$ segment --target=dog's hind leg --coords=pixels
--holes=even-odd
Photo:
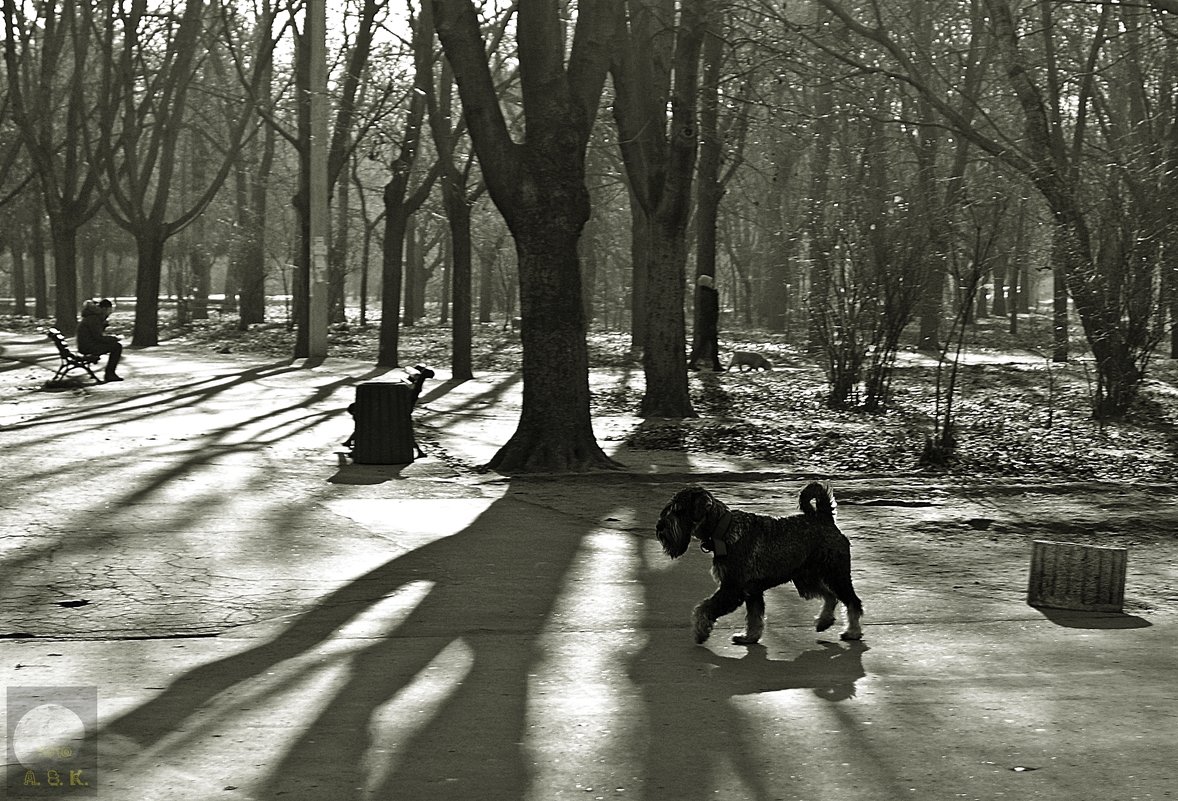
[[[816,631],[821,632],[830,628],[835,622],[834,612],[838,601],[838,597],[827,584],[824,579],[809,572],[801,572],[793,578],[794,585],[800,596],[808,600],[818,597],[823,598],[823,607],[814,621]]]
[[[845,573],[841,572],[829,578],[830,584],[830,589],[844,605],[847,618],[847,626],[839,637],[844,640],[862,640],[861,618],[863,613],[862,604],[854,589],[848,569]]]
[[[749,594],[745,600],[746,614],[746,630],[744,634],[734,635],[731,641],[736,644],[751,645],[758,642],[763,632],[765,603],[763,593],[756,592]]]
[[[707,640],[717,619],[737,609],[744,600],[742,594],[734,588],[721,584],[714,594],[697,605],[693,611],[692,619],[694,636],[697,643],[702,643]]]
[[[823,585],[820,591],[823,601],[823,607],[814,622],[816,631],[821,632],[830,628],[835,623],[835,610],[838,600],[837,596],[827,587]]]

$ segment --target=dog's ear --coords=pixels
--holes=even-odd
[[[701,488],[697,488],[698,491],[693,496],[691,514],[693,522],[697,523],[705,519],[711,510],[713,505],[713,499],[710,493]]]

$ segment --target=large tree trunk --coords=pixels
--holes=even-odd
[[[588,359],[578,246],[581,231],[588,216],[588,195],[582,176],[547,158],[533,165],[536,173],[525,178],[525,195],[536,199],[534,208],[520,207],[509,221],[515,240],[519,266],[523,391],[523,407],[517,430],[487,466],[505,473],[580,471],[617,466],[599,448],[592,429],[589,404]]]
[[[649,246],[645,307],[648,313],[643,355],[646,386],[640,413],[647,417],[683,418],[696,416],[687,387],[686,331],[684,316],[686,244],[698,140],[697,113],[700,53],[706,25],[704,0],[683,0],[679,8],[678,27],[671,28],[663,5],[635,0],[629,17],[624,20],[626,39],[614,58],[612,69],[617,100],[614,111],[619,126],[622,154],[633,193],[648,223]],[[670,116],[667,120],[667,99],[659,87],[670,90]],[[672,61],[661,60],[670,52]]]
[[[468,380],[473,378],[472,363],[472,270],[471,211],[466,201],[464,188],[459,184],[448,190],[449,196],[446,201],[447,215],[451,236],[452,365],[452,373],[455,380]]]
[[[469,0],[433,0],[435,26],[457,81],[473,143],[491,196],[515,237],[520,272],[523,405],[517,431],[492,459],[489,466],[505,473],[583,470],[616,466],[597,445],[592,429],[589,405],[588,359],[577,243],[590,212],[583,159],[606,74],[616,5],[605,1],[580,7],[571,49],[566,53],[560,4],[549,0],[525,3],[517,9],[517,35],[526,136],[522,145],[512,140],[496,93],[475,8]]]
[[[139,348],[158,345],[159,302],[164,244],[167,238],[163,226],[146,222],[133,232],[137,246],[136,314],[133,329],[132,345]]]
[[[686,377],[687,354],[686,350],[684,301],[686,246],[684,232],[676,219],[671,225],[652,224],[648,285],[649,296],[647,342],[642,356],[647,389],[640,405],[640,414],[644,417],[679,418],[696,416],[691,403]]]
[[[240,236],[238,257],[240,303],[239,310],[239,327],[244,331],[249,325],[265,322],[265,240],[268,203],[268,177],[275,150],[275,134],[268,125],[261,133],[263,138],[260,160],[252,172],[248,172],[254,164],[243,165],[245,183],[242,204],[238,211],[240,226]]]
[[[1097,388],[1093,409],[1096,419],[1107,419],[1121,416],[1127,412],[1136,396],[1143,374],[1136,357],[1136,350],[1126,337],[1120,307],[1092,253],[1087,228],[1077,216],[1056,213],[1062,262],[1068,289],[1096,362]],[[1060,203],[1066,211],[1070,204]]]
[[[598,446],[591,427],[589,410],[588,361],[577,252],[580,226],[570,226],[563,231],[539,231],[516,234],[517,254],[519,264],[523,391],[523,408],[516,432],[487,466],[506,473],[578,471],[610,464]]]
[[[689,369],[696,369],[701,362],[714,370],[721,370],[718,352],[718,298],[711,294],[718,290],[699,283],[699,279],[706,276],[714,283],[716,272],[717,225],[720,203],[724,193],[720,172],[723,148],[719,130],[719,81],[723,41],[715,30],[706,32],[703,50],[704,76],[700,120],[701,135],[697,176],[696,237],[696,283],[691,354],[689,358]]]
[[[53,247],[55,287],[54,292],[54,315],[56,327],[68,337],[73,335],[77,329],[79,307],[77,287],[77,267],[76,254],[78,226],[67,219],[68,213],[50,213],[50,225]]]
[[[45,320],[49,315],[47,268],[45,257],[44,227],[42,223],[42,217],[39,213],[32,216],[30,244],[33,268],[34,304],[34,317]],[[68,337],[76,333],[76,317],[71,316],[72,324],[64,329],[57,320],[57,327]]]
[[[383,194],[385,211],[384,244],[382,263],[381,319],[377,365],[384,367],[395,367],[399,365],[399,339],[401,294],[403,285],[404,265],[403,258],[405,234],[409,212],[404,200],[408,176],[407,170],[403,173],[394,172],[393,178],[386,184]]]

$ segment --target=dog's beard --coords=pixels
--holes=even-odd
[[[656,535],[663,547],[664,552],[672,559],[682,556],[688,549],[690,542],[690,533],[683,530],[675,517],[661,518],[656,527]]]

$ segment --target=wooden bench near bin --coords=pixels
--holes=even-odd
[[[1093,546],[1037,540],[1033,542],[1027,601],[1031,606],[1083,611],[1110,612],[1122,612],[1127,568],[1127,548]]]

